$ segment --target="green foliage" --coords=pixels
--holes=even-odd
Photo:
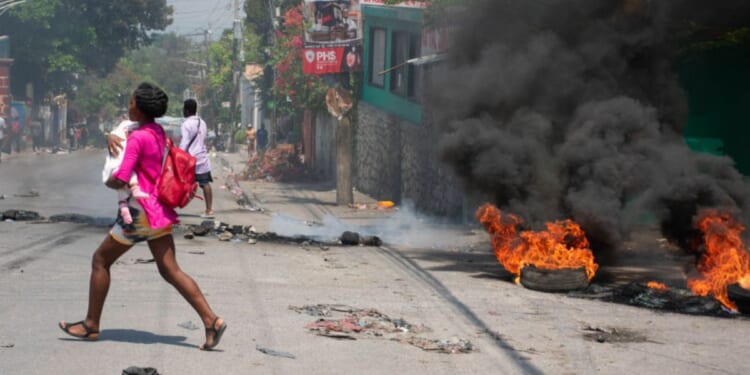
[[[279,110],[284,113],[293,114],[299,113],[304,109],[313,110],[324,107],[324,100],[327,87],[318,75],[308,75],[303,72],[303,38],[301,5],[288,9],[284,16],[284,26],[282,30],[275,32],[275,43],[271,50],[271,63],[275,72],[275,80],[273,84],[273,94]]]
[[[247,138],[246,131],[243,129],[237,129],[234,134],[234,138],[235,144],[242,145],[240,144],[244,144],[247,142]]]
[[[750,27],[740,27],[742,28],[733,29],[723,32],[711,38],[701,38],[695,35],[701,34],[698,32],[694,33],[681,50],[680,52],[684,54],[712,50],[739,45],[750,45]]]
[[[194,47],[188,39],[171,34],[167,34],[156,37],[155,44],[131,52],[121,59],[110,74],[104,77],[91,73],[84,76],[82,80],[83,84],[72,97],[70,105],[75,111],[86,116],[94,122],[98,122],[110,120],[121,114],[125,113],[130,96],[135,87],[141,82],[146,81],[152,82],[163,88],[171,99],[167,115],[181,117],[182,92],[190,85],[188,74],[189,67],[185,61],[184,56]]]
[[[11,90],[21,97],[27,83],[34,84],[37,100],[50,93],[73,92],[79,78],[89,73],[104,75],[111,71],[121,56],[151,41],[151,30],[162,30],[171,23],[172,7],[167,5],[165,0],[107,2],[98,0],[48,0],[44,1],[28,1],[11,9],[0,17],[0,34],[8,34],[11,39],[14,62],[14,77]]]

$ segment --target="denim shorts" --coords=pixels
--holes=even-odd
[[[133,245],[140,242],[156,239],[168,235],[172,234],[172,224],[165,227],[155,229],[150,227],[145,214],[139,208],[129,207],[133,222],[130,224],[125,224],[118,211],[118,216],[115,224],[109,232],[113,239],[124,245]]]
[[[213,182],[213,181],[210,170],[209,172],[198,174],[196,174],[195,179],[196,181],[201,187],[209,183]]]

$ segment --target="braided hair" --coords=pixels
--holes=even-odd
[[[153,119],[161,117],[166,113],[168,104],[168,96],[161,88],[153,84],[146,82],[142,82],[135,90],[133,94],[136,107],[148,118]]]

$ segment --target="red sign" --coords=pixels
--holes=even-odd
[[[342,46],[340,47],[331,47],[309,48],[303,49],[303,70],[305,74],[322,74],[348,72],[361,70],[361,54],[359,46]]]

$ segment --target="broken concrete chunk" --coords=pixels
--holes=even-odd
[[[8,210],[2,213],[2,219],[5,220],[23,221],[38,220],[42,218],[37,212],[24,210]]]
[[[360,242],[360,237],[358,233],[349,231],[344,231],[340,237],[340,240],[343,245],[358,245]]]
[[[221,233],[217,236],[220,241],[228,241],[232,239],[233,238],[233,234],[230,232],[226,231]]]

